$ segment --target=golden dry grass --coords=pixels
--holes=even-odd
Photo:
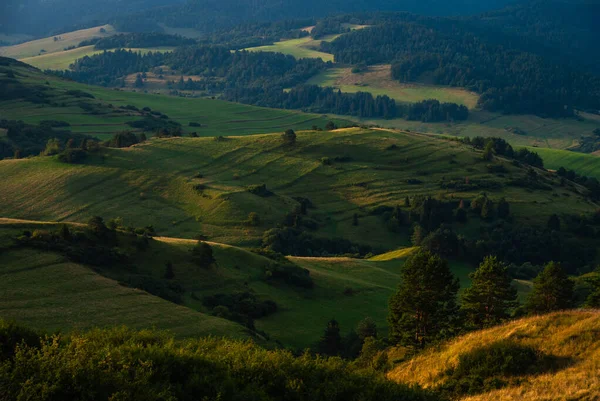
[[[389,261],[399,259],[403,259],[409,256],[415,252],[419,247],[407,247],[409,248],[404,248],[374,256],[369,260],[376,261]]]
[[[468,401],[510,400],[600,400],[600,311],[569,311],[518,320],[487,330],[471,333],[446,344],[439,349],[433,349],[398,366],[388,374],[389,378],[396,381],[420,385],[427,388],[434,388],[444,382],[443,372],[457,365],[460,356],[479,348],[503,340],[510,340],[522,345],[531,346],[549,355],[571,359],[572,363],[564,369],[535,376],[524,376],[520,384],[463,399]]]

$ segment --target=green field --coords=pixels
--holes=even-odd
[[[97,327],[111,327],[123,325],[138,329],[147,328],[157,328],[169,330],[178,337],[196,337],[210,335],[244,338],[248,336],[244,328],[232,322],[201,313],[148,294],[142,291],[121,286],[118,282],[99,274],[90,268],[70,262],[58,254],[27,249],[0,250],[0,316],[6,319],[14,319],[35,328],[50,331],[67,331]],[[0,236],[19,233],[26,229],[41,228],[35,224],[7,224],[4,220],[0,226]]]
[[[314,85],[329,86],[340,89],[342,92],[353,93],[361,91],[370,93],[375,96],[386,95],[400,102],[412,103],[429,99],[436,99],[442,102],[449,102],[466,105],[470,110],[476,107],[479,95],[461,88],[457,88],[418,84],[403,84],[392,79],[390,74],[390,65],[369,66],[369,71],[355,74],[351,72],[352,68],[346,67],[331,68],[310,79],[307,83]]]
[[[500,187],[487,191],[494,200],[505,196],[516,219],[545,224],[549,215],[566,211],[575,214],[592,212],[597,207],[569,189],[558,186],[558,179],[547,173],[547,180],[555,185],[554,191],[529,191],[525,188],[507,185],[506,179],[523,175],[527,172],[505,161],[506,173],[503,178],[490,174],[478,153],[461,144],[432,137],[382,130],[362,130],[357,128],[327,132],[299,132],[297,145],[292,149],[283,148],[279,135],[233,137],[220,142],[210,138],[181,138],[155,139],[129,149],[107,149],[103,156],[94,157],[84,165],[64,165],[50,157],[0,161],[4,190],[0,196],[0,209],[5,217],[39,220],[84,222],[92,216],[121,217],[134,226],[154,225],[160,234],[174,237],[193,238],[200,232],[216,242],[256,246],[265,230],[280,223],[299,204],[293,197],[307,197],[316,205],[309,217],[318,223],[317,235],[334,238],[341,236],[356,242],[369,244],[380,252],[408,245],[408,231],[393,233],[385,229],[380,217],[370,215],[369,210],[380,205],[393,206],[402,202],[406,196],[432,195],[445,199],[473,199],[481,190],[477,188],[464,192],[441,188],[442,182],[452,180],[497,181]],[[265,198],[247,192],[245,186],[264,183],[276,195]],[[250,211],[258,213],[262,222],[260,227],[249,227],[245,222]],[[333,160],[339,156],[347,161],[325,165],[320,161],[324,156]],[[353,213],[359,213],[359,227],[352,226]],[[206,188],[199,192],[193,188],[198,184]],[[476,218],[472,223],[475,230],[479,222]],[[394,144],[394,150],[385,150]]]
[[[293,56],[297,58],[320,58],[324,61],[334,61],[334,58],[332,54],[322,52],[318,50],[319,46],[322,41],[330,41],[340,35],[331,35],[319,40],[313,40],[310,36],[297,39],[290,39],[277,42],[271,45],[249,48],[244,50],[254,51],[277,52]]]
[[[529,148],[530,150],[538,153],[543,158],[545,167],[551,169],[555,170],[561,167],[576,171],[578,174],[587,176],[594,177],[600,180],[600,156],[564,150],[539,148]]]
[[[107,139],[116,132],[130,129],[126,122],[140,119],[139,113],[132,112],[126,113],[118,112],[110,107],[133,105],[139,108],[148,107],[166,114],[172,119],[182,124],[185,132],[197,132],[199,136],[246,135],[257,133],[281,132],[289,128],[300,129],[307,129],[315,125],[323,127],[329,119],[325,116],[250,106],[210,99],[174,97],[170,96],[131,92],[86,85],[60,79],[56,77],[42,74],[38,71],[22,67],[13,67],[14,72],[19,76],[21,82],[32,87],[47,82],[46,86],[52,96],[51,104],[37,104],[15,100],[0,102],[0,118],[22,120],[28,123],[36,124],[44,120],[61,120],[71,123],[71,131]],[[93,95],[96,99],[92,102],[102,106],[102,111],[96,114],[84,112],[78,105],[81,100],[64,93],[69,90],[82,90]],[[191,121],[204,125],[199,128],[188,127]],[[344,124],[344,119],[333,119],[340,124]]]
[[[93,46],[86,46],[75,49],[55,52],[27,58],[22,58],[19,60],[42,70],[66,70],[77,60],[84,57],[99,54],[104,52],[104,50],[95,50]],[[143,54],[150,52],[165,52],[174,50],[170,47],[161,47],[157,48],[133,48],[123,49],[135,52],[139,52]]]
[[[5,47],[0,47],[0,56],[20,59],[37,56],[41,54],[50,53],[61,52],[65,49],[72,46],[78,46],[80,42],[94,38],[98,38],[110,36],[116,33],[115,29],[110,25],[104,25],[62,34],[46,38],[34,40],[16,45]]]

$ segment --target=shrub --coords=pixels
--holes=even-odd
[[[197,339],[179,342],[160,332],[143,331],[137,332],[124,328],[107,330],[96,330],[63,338],[55,337],[41,343],[41,349],[25,347],[15,355],[15,363],[0,365],[0,383],[6,384],[2,389],[2,397],[7,400],[26,399],[64,400],[77,399],[148,401],[171,400],[225,400],[234,401],[253,400],[270,401],[283,400],[306,401],[353,401],[376,400],[432,401],[440,398],[433,393],[391,382],[373,371],[357,369],[338,358],[327,359],[306,354],[296,358],[291,352],[281,350],[266,350],[252,343],[211,338]]]
[[[255,195],[262,197],[269,197],[273,195],[274,195],[274,193],[268,190],[265,183],[260,185],[254,185],[247,187],[247,191]]]

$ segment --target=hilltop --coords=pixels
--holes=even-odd
[[[597,400],[600,383],[597,374],[600,362],[600,344],[598,334],[600,327],[600,313],[596,311],[569,311],[521,319],[490,329],[471,333],[441,345],[398,365],[388,374],[388,378],[401,383],[418,384],[429,389],[446,389],[463,400],[543,400],[570,398],[582,400]]]

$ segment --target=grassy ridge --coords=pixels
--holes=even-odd
[[[0,56],[9,57],[19,59],[36,56],[47,53],[63,52],[65,48],[73,46],[78,46],[80,42],[94,38],[100,38],[110,36],[116,33],[115,29],[110,25],[105,25],[66,33],[46,38],[39,39],[11,46],[0,48]],[[58,40],[54,40],[55,36]]]
[[[464,398],[464,400],[547,400],[570,396],[582,400],[593,400],[597,398],[600,380],[597,373],[600,368],[600,344],[597,333],[600,329],[600,313],[596,311],[562,312],[519,320],[486,330],[469,334],[452,341],[440,347],[429,351],[401,364],[388,374],[389,378],[398,382],[419,384],[427,388],[434,388],[443,384],[446,379],[446,372],[457,365],[460,357],[471,353],[477,349],[504,341],[536,349],[563,362],[554,369],[543,374],[519,376],[506,388]]]
[[[66,70],[76,61],[81,58],[103,53],[105,50],[95,50],[94,46],[85,46],[74,49],[40,55],[32,57],[22,58],[19,60],[42,70]],[[127,48],[123,50],[138,52],[145,54],[149,52],[163,52],[172,51],[173,47],[159,47],[155,48]]]
[[[449,180],[494,181],[499,187],[486,190],[493,199],[507,198],[514,216],[524,222],[545,224],[549,215],[567,210],[575,214],[591,212],[597,207],[569,189],[558,187],[558,179],[549,177],[556,185],[552,191],[533,191],[507,184],[508,179],[524,174],[525,170],[504,163],[507,173],[500,177],[490,174],[479,153],[459,143],[421,135],[383,130],[364,130],[356,128],[326,132],[299,132],[297,145],[292,149],[284,147],[278,135],[235,137],[222,141],[206,138],[155,139],[129,149],[109,149],[103,155],[92,158],[84,165],[64,165],[51,158],[0,161],[4,190],[0,196],[0,206],[5,217],[40,220],[85,222],[90,216],[101,215],[106,218],[121,217],[134,226],[154,225],[160,234],[175,237],[193,238],[200,232],[217,242],[239,245],[257,245],[264,231],[281,223],[286,215],[299,205],[293,197],[308,197],[316,207],[307,215],[319,224],[315,236],[343,237],[355,242],[370,244],[376,250],[385,251],[408,245],[408,229],[395,233],[388,231],[380,217],[369,214],[372,208],[382,205],[394,206],[403,203],[405,196],[432,195],[444,199],[473,199],[482,189],[459,191],[440,187]],[[246,186],[264,184],[276,195],[265,198],[249,193]],[[257,227],[247,226],[246,221],[250,212],[257,212],[262,223]],[[471,219],[464,229],[475,233],[480,224],[478,219]],[[327,165],[320,160],[325,157],[331,160],[342,156],[344,161]],[[359,215],[359,227],[352,224],[354,212]]]

